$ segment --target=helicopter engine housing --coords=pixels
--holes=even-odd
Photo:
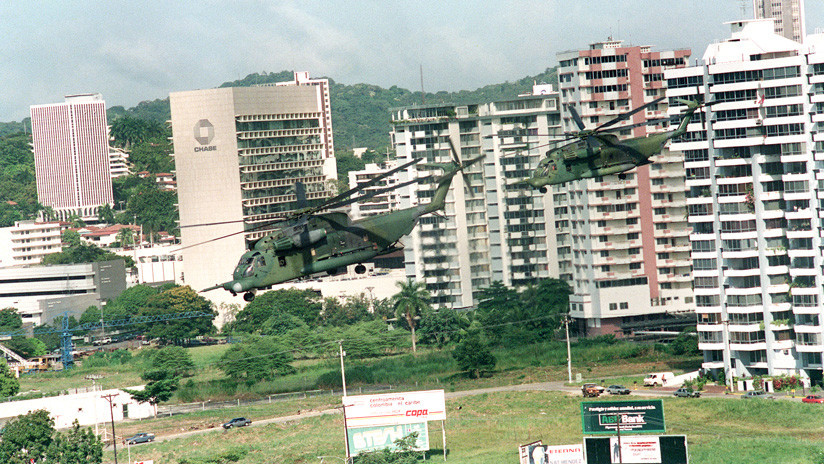
[[[325,229],[316,229],[303,233],[297,233],[293,235],[282,237],[276,240],[273,245],[275,251],[282,251],[297,248],[302,248],[318,242],[324,238],[327,234]]]

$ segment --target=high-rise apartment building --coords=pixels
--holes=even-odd
[[[299,208],[295,184],[299,182],[305,186],[306,201],[311,204],[332,196],[330,181],[336,174],[334,155],[326,137],[328,116],[320,85],[290,85],[214,89],[171,93],[170,99],[183,254],[186,265],[185,282],[197,290],[229,280],[238,259],[249,242],[264,236],[271,228],[271,222]],[[218,299],[227,295],[217,291],[206,295]]]
[[[681,155],[665,148],[660,155],[652,158],[654,164],[642,166],[623,174],[572,182],[554,187],[550,192],[554,204],[563,205],[569,218],[556,224],[556,235],[569,238],[570,252],[558,257],[573,287],[570,303],[570,316],[578,322],[580,333],[590,335],[631,333],[634,327],[661,324],[673,314],[690,312],[694,309],[684,182],[684,170]],[[558,53],[559,77],[564,131],[579,131],[567,107],[574,106],[587,128],[591,129],[617,116],[665,95],[664,71],[687,66],[690,50],[653,51],[647,46],[626,46],[620,41],[610,39],[606,42],[594,43],[588,49]],[[664,127],[650,125],[621,130],[622,126],[666,117],[667,103],[661,102],[633,115],[629,120],[613,125],[619,138],[642,137],[651,131],[662,131]]]
[[[803,42],[805,34],[805,27],[804,0],[753,0],[754,19],[763,19],[772,18],[775,33],[800,43]]]
[[[53,209],[58,219],[67,219],[73,214],[85,219],[96,218],[98,207],[113,203],[113,198],[109,156],[108,130],[104,100],[100,94],[67,95],[64,103],[40,105],[30,107],[38,200],[42,204]]]
[[[704,367],[727,377],[799,373],[821,384],[824,349],[824,316],[822,258],[824,222],[824,111],[824,52],[824,35],[809,35],[803,44],[775,34],[769,19],[731,22],[731,38],[708,47],[701,65],[667,72],[671,113],[679,112],[677,97],[693,98],[698,92],[712,103],[705,124],[692,123],[687,134],[672,147],[684,152],[687,175],[688,201],[699,345],[704,354]]]
[[[528,187],[510,185],[527,177],[547,150],[552,135],[561,133],[557,93],[545,86],[537,86],[533,94],[506,101],[472,105],[430,105],[397,109],[392,112],[392,140],[400,164],[419,157],[423,160],[404,173],[403,181],[435,175],[442,171],[428,168],[424,163],[447,163],[451,162],[450,139],[461,159],[468,160],[484,154],[484,159],[453,179],[444,214],[423,217],[408,239],[404,239],[406,272],[408,277],[423,281],[437,306],[468,307],[477,303],[476,293],[496,280],[514,288],[534,283],[540,279],[558,276],[560,272],[556,255],[561,245],[553,232],[556,208],[564,208],[566,204],[553,204],[550,198]],[[412,185],[401,192],[401,206],[406,207],[430,201],[436,186],[430,182]]]
[[[397,172],[362,190],[362,194],[376,194],[370,198],[361,202],[352,203],[350,216],[352,220],[393,211],[399,208],[400,193],[396,190],[385,190],[399,183],[400,173]],[[397,160],[388,160],[381,163],[368,163],[363,170],[349,172],[349,188],[353,189],[366,184],[376,177],[386,173],[398,166]]]

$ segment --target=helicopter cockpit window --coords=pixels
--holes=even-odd
[[[278,262],[280,267],[285,267],[286,265],[286,260],[285,256],[281,255],[282,256],[278,256]]]

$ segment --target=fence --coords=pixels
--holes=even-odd
[[[251,400],[209,401],[190,403],[162,405],[157,407],[157,416],[170,416],[208,410],[215,410],[274,403],[273,402],[307,398],[327,395],[329,396],[342,395],[342,390],[311,390],[268,395],[266,398]],[[375,393],[391,391],[397,388],[390,385],[376,385],[378,386],[360,387],[356,389],[348,389],[347,394],[352,394]]]

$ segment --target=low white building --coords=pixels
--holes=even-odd
[[[44,256],[62,251],[60,223],[54,222],[18,221],[11,227],[0,228],[0,267],[39,264]]]
[[[10,419],[20,415],[24,415],[37,410],[47,410],[54,420],[56,429],[70,428],[76,419],[80,426],[93,426],[100,423],[102,428],[112,420],[113,415],[115,423],[127,419],[140,419],[154,417],[157,408],[149,403],[138,403],[127,393],[118,389],[109,390],[95,390],[51,397],[27,400],[4,402],[0,408],[0,422],[5,423]],[[145,386],[134,386],[127,389],[142,390]],[[111,412],[109,400],[105,399],[111,394]]]

